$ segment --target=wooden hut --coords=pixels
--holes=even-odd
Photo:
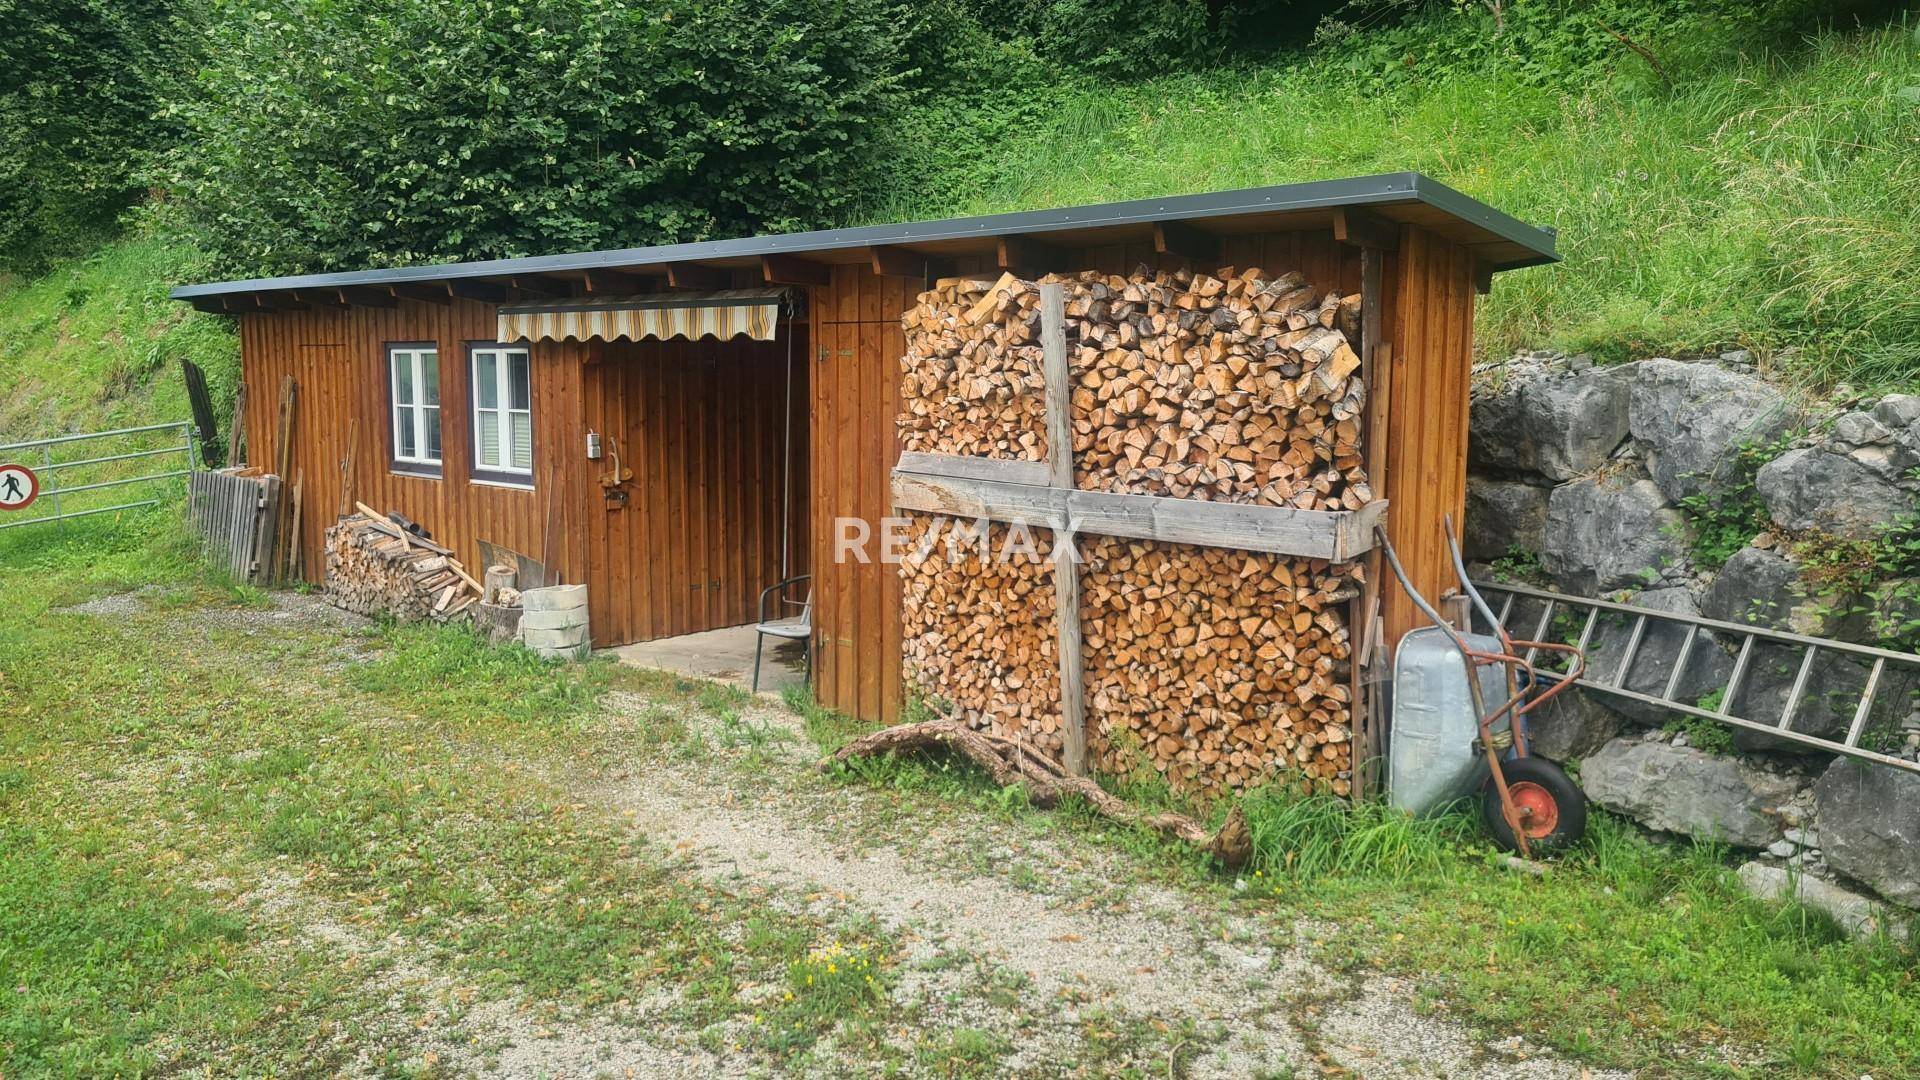
[[[303,567],[318,580],[324,532],[346,497],[407,515],[472,566],[482,539],[546,560],[565,581],[588,584],[595,645],[610,646],[751,622],[760,590],[786,575],[813,574],[817,697],[826,705],[875,722],[895,719],[902,700],[902,590],[898,568],[875,558],[834,558],[836,520],[882,521],[893,511],[904,314],[936,279],[1184,267],[1210,272],[1223,265],[1298,271],[1321,288],[1360,296],[1364,430],[1374,495],[1387,501],[1386,527],[1414,580],[1437,595],[1452,584],[1438,522],[1463,510],[1473,303],[1496,272],[1554,261],[1554,238],[1419,174],[1394,174],[1070,208],[621,250],[181,286],[172,296],[239,320],[248,400],[245,428],[256,464],[283,458],[304,485]],[[1382,587],[1377,609],[1388,646],[1419,617],[1395,589]],[[290,378],[295,405],[284,420],[273,407]]]

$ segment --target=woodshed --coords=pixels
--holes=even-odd
[[[889,520],[906,512],[968,514],[1076,534],[1083,546],[1166,546],[1161,558],[1319,560],[1356,580],[1338,599],[1340,623],[1356,654],[1393,644],[1420,616],[1379,571],[1370,529],[1383,524],[1417,585],[1437,597],[1452,583],[1439,522],[1463,511],[1474,298],[1499,271],[1555,261],[1553,237],[1418,174],[1402,173],[1071,208],[620,250],[180,286],[172,296],[240,321],[246,398],[244,429],[256,465],[283,456],[304,490],[299,542],[304,576],[319,581],[325,530],[353,500],[415,520],[471,567],[482,539],[543,560],[566,582],[587,584],[594,644],[609,646],[752,622],[761,589],[793,574],[813,575],[815,690],[821,703],[875,723],[899,716],[907,632],[902,565],[881,557]],[[1056,700],[1146,686],[1107,657],[1050,690]],[[1052,670],[1110,646],[1111,627],[1066,644],[1058,620],[1034,631]],[[1103,705],[1067,699],[1052,712],[1070,759]],[[996,340],[939,346],[942,318],[958,327],[984,301]],[[1063,595],[1093,612],[1123,581],[1109,574]],[[962,385],[920,376],[978,361],[983,382]],[[1044,326],[1037,306],[1058,289],[1062,311]],[[1336,665],[1357,694],[1356,656]],[[291,379],[293,405],[284,421],[275,408]],[[1039,338],[1057,328],[1069,336],[1049,353]],[[1258,662],[1273,671],[1296,661],[1269,653]]]

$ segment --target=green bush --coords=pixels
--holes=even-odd
[[[145,189],[140,171],[148,153],[166,139],[169,129],[155,115],[172,91],[174,75],[186,65],[183,6],[173,0],[0,0],[0,269],[38,273],[54,258],[82,252],[115,230],[118,217]]]
[[[557,0],[525,5],[483,0],[213,0],[208,56],[194,92],[173,111],[188,135],[166,176],[207,247],[227,271],[271,272],[505,256],[687,240],[807,226],[830,219],[869,189],[880,123],[895,114],[904,94],[895,31],[907,14],[884,0],[691,0],[641,7],[610,0]]]

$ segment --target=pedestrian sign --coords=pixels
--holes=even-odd
[[[39,492],[39,484],[36,474],[25,465],[0,463],[0,511],[24,509],[33,503]]]

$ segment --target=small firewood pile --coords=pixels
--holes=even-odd
[[[1360,446],[1364,389],[1356,350],[1359,296],[1317,290],[1297,271],[1271,275],[1258,268],[1156,271],[1144,266],[1125,276],[1091,272],[1040,279],[1064,283],[1075,487],[1088,490],[1313,510],[1356,510],[1373,501]],[[1092,761],[1108,772],[1148,764],[1182,789],[1211,792],[1254,785],[1282,770],[1302,774],[1343,795],[1351,789],[1349,634],[1344,607],[1362,581],[1363,567],[1226,549],[1084,535],[1079,538],[1086,721]],[[944,543],[922,552],[927,519],[918,515],[905,561],[905,667],[910,686],[949,705],[956,721],[1054,753],[1062,743],[1049,530],[1029,529],[1041,559],[953,558]],[[1038,462],[1048,459],[1039,284],[1007,274],[997,279],[943,278],[906,313],[899,428],[904,451]],[[999,553],[1008,527],[995,525],[990,548]]]
[[[404,621],[430,620],[444,622],[467,616],[483,592],[449,550],[410,532],[362,504],[356,504],[359,512],[341,520],[326,532],[326,595],[335,606],[364,615],[386,613]]]

